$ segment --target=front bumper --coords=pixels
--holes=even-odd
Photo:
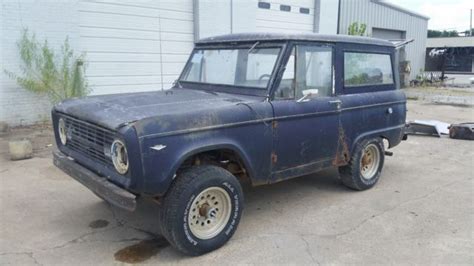
[[[136,196],[124,189],[117,186],[109,181],[104,177],[98,176],[98,175],[79,164],[71,158],[59,151],[53,151],[53,161],[56,166],[91,190],[91,191],[111,204],[129,211],[135,210],[136,206]]]

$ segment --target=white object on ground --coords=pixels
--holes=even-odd
[[[33,154],[33,150],[32,143],[28,140],[21,140],[17,141],[10,141],[9,144],[9,151],[11,160],[20,160],[25,159],[32,158]]]

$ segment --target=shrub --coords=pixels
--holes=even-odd
[[[367,27],[367,25],[363,23],[359,24],[358,22],[354,22],[350,24],[348,28],[348,35],[363,36],[365,35]]]
[[[35,34],[30,34],[25,28],[20,39],[17,43],[22,63],[20,67],[21,76],[8,70],[4,70],[7,76],[15,80],[20,87],[35,93],[42,95],[47,95],[53,104],[68,98],[86,96],[90,91],[84,76],[84,55],[76,55],[70,46],[67,36],[64,42],[59,53],[58,53],[51,48],[46,39],[42,44],[36,39]]]

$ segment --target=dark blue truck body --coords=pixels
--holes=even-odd
[[[213,151],[225,151],[237,157],[253,185],[268,184],[311,173],[325,168],[344,165],[348,163],[355,145],[364,138],[379,137],[386,139],[391,147],[398,145],[402,139],[406,112],[406,97],[399,87],[396,49],[391,43],[371,38],[313,35],[236,34],[206,39],[196,43],[196,49],[205,48],[242,47],[250,49],[255,45],[282,48],[266,89],[258,90],[233,86],[202,84],[180,81],[170,90],[127,94],[96,96],[66,101],[54,107],[52,114],[59,152],[74,159],[76,163],[135,195],[157,197],[164,195],[183,164],[197,154]],[[316,97],[300,103],[294,99],[275,100],[274,93],[282,78],[282,74],[293,46],[298,44],[330,47],[333,52],[333,92],[332,96]],[[343,56],[346,51],[388,54],[391,59],[394,83],[345,88]],[[120,138],[127,146],[130,168],[126,175],[119,175],[107,156],[108,145],[115,138]],[[70,144],[62,145],[57,132],[59,117],[67,119],[72,130]]]

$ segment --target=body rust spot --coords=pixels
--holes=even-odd
[[[163,238],[158,239],[153,239],[143,240],[133,245],[124,248],[118,251],[114,254],[115,260],[127,263],[139,263],[144,261],[150,258],[155,255],[163,248],[170,244]]]

